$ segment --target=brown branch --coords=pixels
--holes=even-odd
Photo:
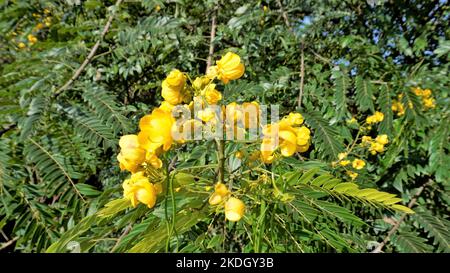
[[[6,242],[0,246],[0,250],[2,250],[13,244],[13,243],[19,239],[19,237],[16,237],[11,240],[7,242]]]
[[[212,18],[211,28],[210,37],[210,41],[209,52],[207,60],[206,73],[210,67],[212,62],[212,58],[214,53],[214,42],[216,31],[217,22],[216,21],[218,7],[217,4],[214,8]]]
[[[119,245],[122,239],[131,231],[132,225],[133,224],[129,224],[125,229],[124,231],[118,239],[116,243],[111,250],[110,253],[113,253],[115,250]]]
[[[102,32],[98,40],[95,44],[90,51],[90,52],[84,61],[67,82],[60,88],[55,92],[54,96],[57,97],[63,92],[79,77],[85,68],[90,62],[94,56],[101,42],[108,31],[111,25],[113,19],[115,15],[116,11],[123,0],[117,0],[116,4],[115,2],[115,7],[106,24],[104,27]]]
[[[383,242],[378,245],[372,252],[373,253],[378,253],[382,252],[382,248],[386,245],[392,235],[399,229],[400,225],[405,219],[407,215],[407,213],[403,213],[401,217],[388,233]],[[431,184],[432,180],[429,180],[419,188],[417,192],[414,196],[410,201],[408,205],[408,208],[412,208],[416,202],[418,198],[423,191],[425,187]]]

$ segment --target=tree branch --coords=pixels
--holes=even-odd
[[[302,103],[302,99],[304,87],[304,46],[302,42],[301,47],[301,60],[300,77],[299,95],[298,98],[298,107],[300,108]]]
[[[111,25],[113,19],[115,15],[116,11],[123,0],[118,0],[115,4],[115,8],[109,18],[105,26],[104,27],[102,32],[98,40],[92,48],[90,52],[84,61],[67,82],[60,88],[55,92],[54,96],[57,97],[63,92],[79,77],[85,68],[90,62],[94,56],[101,42],[108,31]]]
[[[7,132],[17,127],[17,124],[11,124],[7,126],[7,127],[0,130],[0,137]]]
[[[407,215],[408,214],[404,213],[403,214],[396,224],[394,225],[385,238],[382,243],[381,243],[371,252],[374,253],[378,253],[382,252],[382,248],[386,245],[392,235],[397,231],[400,226],[400,225],[405,219]],[[408,208],[411,208],[416,202],[418,198],[423,191],[425,187],[431,184],[432,180],[428,180],[425,184],[420,187],[417,192],[411,200],[408,205]]]
[[[211,65],[214,52],[214,42],[216,31],[216,25],[217,27],[216,19],[218,7],[217,4],[214,8],[212,18],[211,28],[210,39],[209,52],[207,60],[206,73]]]

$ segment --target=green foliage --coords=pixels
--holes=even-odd
[[[81,5],[70,5],[64,1],[0,1],[0,196],[0,249],[11,252],[69,252],[75,242],[83,252],[369,252],[375,242],[383,242],[392,226],[386,219],[397,221],[404,212],[409,213],[383,250],[387,252],[449,252],[449,107],[450,11],[447,1],[407,1],[401,4],[388,1],[281,1],[291,26],[286,26],[277,1],[123,1],[96,53],[77,79],[59,95],[54,95],[73,75],[86,58],[107,22],[114,1],[81,1]],[[161,103],[161,82],[173,68],[200,74],[205,71],[210,45],[211,14],[216,6],[218,10],[213,60],[230,50],[240,54],[246,68],[243,79],[217,88],[223,91],[225,103],[251,101],[279,105],[281,115],[298,110],[312,134],[312,144],[307,153],[289,158],[278,158],[271,167],[235,157],[237,150],[249,154],[258,147],[240,143],[226,143],[227,170],[226,179],[247,206],[245,217],[237,223],[225,222],[222,212],[206,204],[216,179],[217,157],[213,141],[189,143],[170,152],[167,159],[173,159],[175,192],[172,199],[167,185],[153,210],[141,205],[133,209],[123,196],[121,184],[126,177],[120,170],[116,159],[119,136],[136,132],[139,119]],[[373,155],[360,145],[362,135],[374,137],[386,133],[390,139],[385,152]],[[366,165],[361,171],[337,164],[338,153],[352,149],[348,157],[365,159]],[[412,91],[413,86],[431,90],[437,107],[426,109],[421,98]],[[365,118],[377,111],[384,113],[384,121],[364,130]],[[296,108],[300,87],[302,50],[304,54],[304,90],[301,107]],[[395,99],[405,106],[404,116],[391,109]],[[426,186],[411,208],[406,206],[425,182]],[[33,45],[27,40],[30,33],[38,39]],[[347,170],[358,172],[351,182]]]

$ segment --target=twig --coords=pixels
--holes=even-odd
[[[379,253],[383,250],[382,249],[387,243],[389,241],[391,236],[397,231],[400,226],[400,225],[405,219],[407,215],[405,212],[401,217],[388,233],[383,242],[378,245],[372,252],[373,253]],[[411,200],[408,205],[408,208],[411,208],[416,202],[418,198],[423,191],[425,187],[431,184],[432,180],[428,180],[425,184],[420,187],[417,192]]]
[[[211,30],[210,37],[210,41],[209,52],[207,60],[206,73],[211,65],[213,55],[214,53],[214,41],[216,32],[216,28],[217,24],[216,19],[218,7],[217,4],[214,8],[212,17]]]
[[[85,68],[90,62],[94,56],[101,42],[108,31],[111,25],[113,19],[115,15],[116,11],[123,0],[117,0],[115,7],[106,24],[104,27],[102,32],[98,40],[92,48],[90,52],[84,61],[69,80],[60,88],[55,92],[54,96],[56,97],[58,96],[64,91],[78,78]]]
[[[298,102],[297,104],[300,109],[301,106],[304,89],[304,75],[305,77],[304,68],[304,42],[302,41],[300,42],[301,54],[301,59],[300,76],[299,93],[298,98]],[[290,23],[287,13],[284,8],[281,2],[281,0],[277,0],[277,3],[280,8],[285,23],[291,33],[293,33],[293,30]]]
[[[302,42],[301,47],[301,62],[300,79],[299,93],[298,100],[298,107],[300,108],[302,103],[302,99],[304,87],[304,45]]]
[[[124,231],[118,239],[116,243],[111,250],[110,253],[113,253],[118,246],[121,241],[123,238],[124,237],[131,231],[132,225],[133,224],[129,224],[125,229]]]
[[[17,127],[17,124],[11,124],[7,126],[7,127],[0,130],[0,137],[7,132]]]
[[[282,15],[284,19],[284,21],[286,25],[289,29],[291,32],[292,30],[292,29],[290,25],[289,19],[285,10],[284,9],[283,4],[282,6],[281,0],[277,0],[277,3],[280,8]]]
[[[0,250],[2,250],[6,248],[12,244],[20,238],[18,237],[16,237],[11,240],[5,243],[0,246]]]

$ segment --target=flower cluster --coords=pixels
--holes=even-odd
[[[142,117],[139,122],[139,133],[122,136],[119,142],[120,152],[117,157],[121,170],[131,171],[131,177],[123,182],[124,197],[131,201],[132,206],[136,206],[139,202],[145,204],[150,208],[154,206],[156,202],[157,194],[161,192],[162,187],[158,181],[151,181],[149,174],[163,166],[162,156],[175,144],[184,142],[189,138],[183,133],[181,137],[175,138],[180,132],[186,131],[191,132],[203,126],[217,116],[212,107],[216,105],[222,98],[222,94],[216,89],[215,79],[219,79],[225,84],[242,76],[244,72],[244,67],[238,55],[229,52],[218,61],[216,66],[211,67],[206,75],[199,77],[192,81],[187,74],[177,69],[172,70],[162,82],[161,94],[164,100],[159,107],[154,109],[151,113]],[[241,108],[253,107],[260,108],[257,102],[240,104],[232,103],[225,108],[220,108],[219,116],[224,119],[228,116],[235,122],[239,120],[243,123],[242,129],[251,127],[251,118],[247,117]],[[243,214],[243,207],[236,206],[240,202],[228,197],[225,206],[227,220],[236,221],[241,218],[235,215]],[[187,116],[183,110],[193,110],[202,109]],[[214,201],[220,196],[225,200],[226,196],[215,194]],[[193,108],[197,105],[201,108]]]
[[[274,153],[279,148],[281,155],[285,157],[290,157],[296,152],[305,152],[309,149],[311,136],[310,135],[310,131],[306,126],[302,125],[304,120],[300,113],[290,113],[290,114],[282,118],[279,122],[270,124],[263,129],[264,138],[263,138],[260,150],[261,152],[261,159],[264,163],[268,164],[272,163],[275,157]]]
[[[366,119],[366,123],[370,125],[373,124],[381,122],[384,118],[384,114],[381,112],[377,111],[372,115],[367,117]]]
[[[24,49],[28,46],[30,47],[37,43],[38,41],[37,34],[44,29],[51,26],[52,18],[49,13],[51,13],[49,9],[44,9],[42,15],[37,13],[33,13],[32,16],[39,21],[37,23],[33,28],[32,31],[26,37],[26,41],[19,41],[17,45],[18,49]],[[17,34],[12,32],[13,36]]]
[[[364,160],[356,158],[352,160],[347,158],[348,154],[347,152],[343,152],[338,154],[338,161],[333,163],[332,165],[340,164],[338,165],[345,167],[351,164],[351,167],[356,170],[360,170],[364,168],[366,164]],[[345,171],[350,177],[353,181],[358,175],[359,174],[355,172],[350,170]]]
[[[432,91],[429,89],[422,89],[419,87],[415,87],[411,89],[417,97],[418,96],[421,100],[424,110],[435,108],[436,104],[435,105],[435,100],[432,96]],[[396,97],[398,98],[397,100],[393,100],[393,103],[391,107],[392,111],[397,113],[397,116],[401,116],[405,114],[405,107],[403,103],[401,101],[403,97],[403,94],[400,94]],[[412,102],[408,102],[408,107],[412,109],[413,105]]]
[[[371,139],[373,138],[369,136],[363,136],[361,141],[361,145],[369,148],[369,152],[373,155],[384,152],[384,146],[389,143],[388,136],[385,134],[381,134],[383,135],[378,135],[375,139]]]
[[[214,193],[210,196],[209,200],[209,204],[213,206],[220,205],[224,205],[225,215],[226,219],[233,222],[238,221],[243,217],[245,210],[245,206],[243,202],[239,199],[234,197],[231,197],[231,193],[228,189],[224,183],[218,182],[215,186]]]
[[[429,89],[422,89],[418,87],[414,88],[413,87],[413,92],[419,97],[420,97],[425,110],[433,108],[435,108],[435,101],[433,97],[432,96],[432,91]]]

